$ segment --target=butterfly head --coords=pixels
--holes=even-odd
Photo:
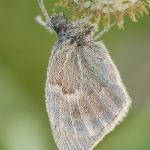
[[[66,32],[68,27],[69,23],[66,17],[61,13],[62,14],[54,15],[50,18],[51,26],[51,27],[56,33],[57,34],[61,34],[62,32]]]

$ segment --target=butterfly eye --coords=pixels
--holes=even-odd
[[[70,41],[71,44],[73,44],[75,40],[75,39],[72,38]]]
[[[61,29],[60,27],[54,26],[54,30],[56,33],[60,33]]]

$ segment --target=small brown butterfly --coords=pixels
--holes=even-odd
[[[54,138],[59,150],[92,150],[104,137],[104,136],[114,129],[117,124],[123,120],[127,113],[131,102],[130,98],[122,82],[118,71],[109,55],[107,50],[102,42],[96,42],[93,37],[94,33],[94,26],[85,19],[74,22],[69,21],[63,14],[55,15],[49,18],[42,0],[38,0],[39,4],[46,18],[46,22],[42,21],[38,16],[38,22],[41,24],[51,32],[56,32],[58,40],[53,49],[52,52],[48,67],[46,86],[46,104],[48,115],[49,117]]]

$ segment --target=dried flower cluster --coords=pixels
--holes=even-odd
[[[95,22],[100,23],[98,22],[103,21],[105,27],[109,26],[111,22],[112,19],[115,18],[117,25],[121,28],[123,28],[124,22],[124,16],[127,15],[128,15],[130,19],[134,22],[137,22],[138,18],[144,14],[148,14],[148,12],[147,8],[150,7],[150,0],[63,0],[62,5],[74,6],[72,7],[75,8],[76,8],[74,14],[81,13],[82,13],[83,16],[92,16],[95,21]]]

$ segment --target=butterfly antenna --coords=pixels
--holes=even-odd
[[[38,3],[42,11],[45,18],[47,22],[51,24],[50,18],[44,4],[43,0],[38,0]]]

